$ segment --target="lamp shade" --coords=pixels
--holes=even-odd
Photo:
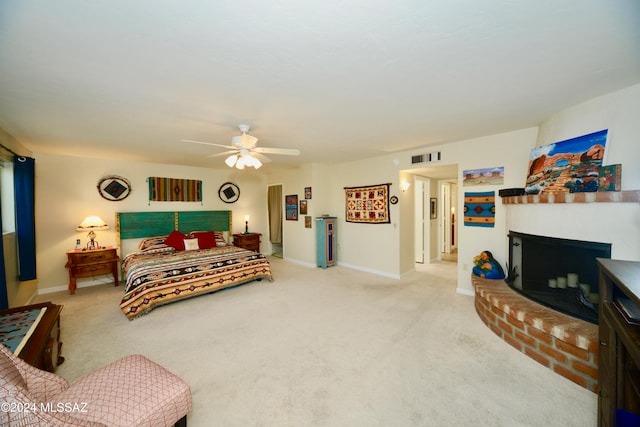
[[[237,155],[235,154],[232,155],[226,158],[225,162],[229,167],[233,167],[236,163],[237,159]]]
[[[76,231],[99,230],[105,230],[110,228],[100,217],[96,216],[87,216],[76,229]]]

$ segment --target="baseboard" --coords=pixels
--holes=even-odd
[[[113,285],[113,278],[109,278],[107,279],[98,279],[83,281],[81,282],[77,282],[77,289],[82,288],[95,286],[100,285],[107,284],[109,283]],[[37,295],[41,295],[69,290],[68,289],[68,285],[64,285],[62,286],[50,287],[42,289],[38,289]]]
[[[473,290],[469,290],[458,287],[456,289],[456,293],[464,295],[471,296],[475,297],[475,294]]]
[[[311,268],[315,268],[317,266],[314,264],[310,263],[292,258],[286,257],[284,257],[280,258],[288,262]]]
[[[355,270],[366,272],[385,277],[396,279],[400,279],[401,277],[400,275],[371,269],[349,264],[341,263],[339,263],[340,266],[348,268]]]

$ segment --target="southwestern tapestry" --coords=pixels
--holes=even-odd
[[[465,192],[464,197],[464,226],[494,227],[495,223],[495,194],[494,190],[489,192]]]
[[[384,223],[390,223],[389,206],[389,184],[382,184],[378,185],[359,187],[345,187],[346,203],[346,222],[375,224]]]
[[[178,179],[172,178],[148,177],[149,189],[149,201],[170,201],[193,202],[202,202],[202,181],[198,180]]]

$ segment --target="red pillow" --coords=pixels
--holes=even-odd
[[[176,250],[183,251],[185,250],[184,240],[188,237],[175,229],[164,241],[165,244],[175,248]]]
[[[215,233],[212,231],[210,232],[191,232],[191,236],[198,239],[198,244],[200,249],[206,249],[213,248],[217,246],[215,237]]]

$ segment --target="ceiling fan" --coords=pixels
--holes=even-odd
[[[242,134],[232,137],[231,141],[231,145],[225,145],[207,142],[188,140],[181,140],[185,142],[222,147],[230,150],[212,155],[208,157],[222,156],[230,154],[224,161],[230,167],[235,167],[242,170],[246,166],[253,167],[257,170],[264,163],[272,161],[262,154],[293,155],[295,156],[300,155],[300,150],[268,147],[256,147],[258,139],[248,134],[250,126],[242,123],[239,127]]]

